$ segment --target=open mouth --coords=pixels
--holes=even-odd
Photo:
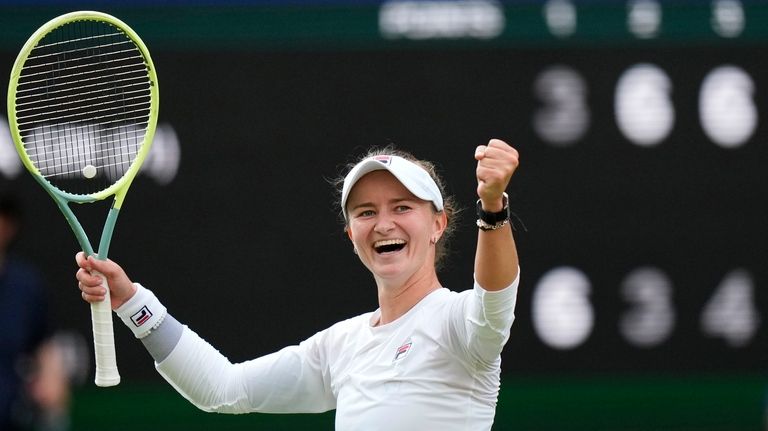
[[[394,239],[390,240],[377,241],[374,245],[374,248],[377,253],[381,254],[395,252],[400,250],[404,248],[406,244],[406,241],[401,239]]]

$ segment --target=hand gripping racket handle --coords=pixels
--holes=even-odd
[[[110,293],[106,278],[100,273],[93,271],[92,274],[97,275],[102,278],[102,286],[106,289],[105,300],[97,303],[91,303],[91,310],[94,346],[96,371],[95,382],[96,386],[105,387],[114,386],[120,383],[120,376],[117,368],[113,326]]]

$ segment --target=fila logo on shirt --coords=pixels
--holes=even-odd
[[[139,311],[131,316],[131,320],[136,327],[140,327],[150,319],[153,315],[147,306],[143,306]]]
[[[411,349],[413,343],[409,340],[408,342],[402,345],[397,349],[393,362],[396,362],[401,360],[405,358],[408,354]]]

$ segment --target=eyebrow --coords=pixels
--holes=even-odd
[[[405,197],[401,197],[392,199],[386,203],[390,205],[403,202],[417,202],[421,200],[418,198]],[[360,208],[375,207],[375,205],[371,202],[364,202],[350,207],[349,212],[354,211]]]

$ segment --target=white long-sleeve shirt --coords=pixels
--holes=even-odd
[[[475,282],[474,289],[458,293],[443,288],[432,292],[404,315],[389,324],[374,327],[379,311],[363,314],[338,323],[295,346],[287,347],[275,353],[234,365],[186,326],[178,342],[169,355],[156,366],[161,375],[185,397],[198,407],[207,411],[232,413],[260,412],[271,413],[310,413],[336,409],[336,431],[417,430],[465,431],[491,429],[500,385],[500,353],[509,336],[514,316],[518,279],[510,287],[497,292],[487,292]]]

